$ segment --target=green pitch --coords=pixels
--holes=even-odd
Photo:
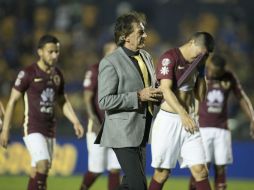
[[[59,177],[50,176],[48,179],[48,190],[79,190],[79,186],[81,182],[82,178],[81,176],[63,177]],[[0,176],[0,190],[26,190],[26,186],[28,178],[25,176]],[[254,180],[237,180],[229,179],[228,182],[228,190],[253,190],[254,188]],[[174,177],[174,178],[168,180],[164,187],[165,190],[187,190],[188,184],[188,179],[184,178],[178,178]],[[103,176],[101,176],[92,187],[90,190],[107,190],[107,178]]]

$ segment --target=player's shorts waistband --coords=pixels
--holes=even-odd
[[[179,117],[180,119],[180,115],[177,113],[166,111],[162,109],[160,109],[159,113],[163,115],[171,117],[176,117],[174,118]],[[190,116],[194,118],[194,113],[189,113]]]
[[[160,109],[159,114],[170,117],[175,117],[173,118],[179,117],[181,116],[177,113],[166,111],[162,109]]]

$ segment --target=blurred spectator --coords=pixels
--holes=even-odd
[[[76,0],[72,2],[67,0],[0,0],[0,96],[5,104],[6,95],[9,93],[11,84],[15,76],[18,69],[34,61],[36,58],[31,52],[36,53],[36,42],[44,33],[49,33],[57,36],[62,42],[60,62],[66,79],[66,89],[76,103],[76,109],[81,112],[84,111],[79,106],[82,99],[82,87],[83,69],[88,67],[90,63],[99,61],[100,56],[99,51],[104,43],[112,37],[112,24],[117,16],[134,9],[144,12],[148,16],[149,36],[146,47],[153,57],[155,65],[160,54],[164,52],[166,48],[174,46],[186,40],[187,37],[196,30],[205,30],[211,33],[215,36],[217,42],[216,51],[223,53],[228,61],[230,69],[236,72],[252,102],[254,101],[252,66],[252,61],[254,58],[253,38],[251,35],[254,31],[254,27],[252,18],[254,2],[234,0],[194,0],[187,6],[185,0],[163,0],[151,2],[143,0],[136,1],[132,0],[127,1],[112,0],[105,2],[98,0]],[[240,138],[247,138],[245,127],[237,127],[248,123],[238,110],[239,105],[235,104],[230,104],[230,112],[237,120],[230,122],[235,124],[235,133]]]

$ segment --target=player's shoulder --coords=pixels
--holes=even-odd
[[[177,48],[172,48],[174,49],[170,49],[166,51],[160,56],[159,61],[160,64],[165,65],[174,64],[177,60]]]
[[[232,71],[228,70],[226,70],[224,74],[224,77],[222,78],[229,80],[236,80],[237,78],[236,74]]]
[[[21,71],[23,71],[29,74],[31,74],[35,72],[36,70],[36,63],[33,63],[21,69]]]
[[[96,63],[91,65],[88,67],[88,71],[89,70],[95,71],[98,70],[99,64],[100,63]]]
[[[173,49],[169,49],[164,52],[161,56],[162,57],[168,57],[173,58],[177,56],[178,52],[178,48],[171,48]]]
[[[29,78],[33,77],[36,73],[36,63],[33,63],[29,65],[24,67],[21,69],[20,70],[18,73],[18,76],[16,77],[21,78]]]
[[[36,64],[34,63],[32,64],[27,66],[22,68],[22,70],[21,68],[17,74],[16,79],[14,85],[17,89],[21,86],[23,86],[20,84],[29,84],[32,80],[34,77],[36,73],[36,66],[35,68]]]

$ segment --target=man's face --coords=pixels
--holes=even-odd
[[[225,72],[225,69],[223,68],[221,68],[215,65],[211,62],[210,61],[208,65],[207,63],[207,68],[208,76],[214,78],[218,78],[222,76]]]
[[[146,32],[145,34],[145,29],[143,24],[141,23],[134,23],[132,24],[133,28],[133,32],[126,37],[124,46],[134,51],[141,49],[145,46],[145,39],[147,36]]]
[[[57,63],[60,52],[60,44],[48,43],[46,44],[45,44],[42,48],[38,50],[39,54],[39,55],[41,59],[45,64],[46,65],[50,67],[54,66]]]
[[[207,49],[203,46],[197,43],[194,42],[194,40],[191,44],[190,60],[189,61],[191,62],[195,60],[198,56],[202,54],[206,54],[208,55]]]

